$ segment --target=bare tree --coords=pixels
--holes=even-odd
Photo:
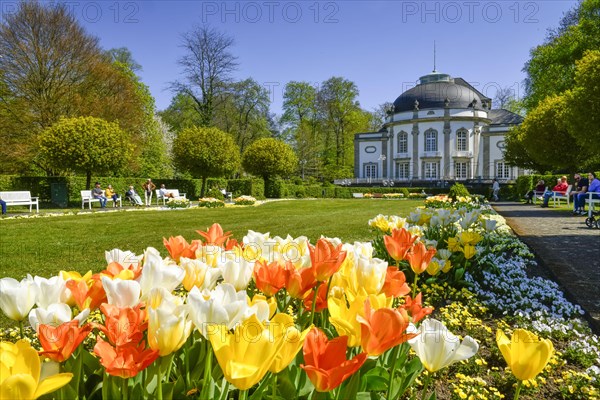
[[[230,79],[230,74],[238,67],[237,58],[229,51],[234,43],[233,39],[225,34],[207,26],[198,26],[191,31],[184,34],[182,46],[186,51],[185,55],[179,59],[178,63],[183,68],[184,82],[177,81],[171,85],[176,92],[182,92],[190,95],[196,104],[197,111],[200,115],[203,126],[212,126],[217,95],[226,89]]]
[[[504,87],[497,90],[496,94],[494,97],[494,102],[496,106],[496,107],[501,109],[506,107],[510,100],[515,98],[514,91],[512,88],[508,87]]]

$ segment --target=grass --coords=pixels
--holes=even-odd
[[[115,212],[96,212],[91,214],[41,218],[0,220],[0,277],[12,277],[20,280],[28,273],[45,277],[56,275],[60,270],[91,271],[98,272],[106,266],[104,251],[116,248],[130,250],[138,254],[150,246],[157,248],[164,256],[168,255],[162,243],[163,237],[182,235],[188,240],[201,238],[195,230],[204,230],[215,222],[219,222],[225,231],[232,231],[235,238],[239,240],[250,230],[261,232],[270,232],[272,236],[305,235],[314,243],[320,236],[338,237],[345,242],[372,240],[373,235],[366,222],[380,213],[384,214],[405,215],[416,206],[421,205],[423,200],[390,200],[370,199],[358,200],[324,199],[320,200],[297,200],[270,202],[256,207],[231,207],[216,209],[194,209],[171,211]]]

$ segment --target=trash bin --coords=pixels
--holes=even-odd
[[[68,204],[68,191],[66,182],[55,182],[51,184],[51,202],[60,208],[66,208]]]

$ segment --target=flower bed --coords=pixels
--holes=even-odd
[[[166,204],[167,207],[171,209],[175,209],[186,208],[190,207],[190,201],[186,198],[170,198]]]
[[[198,207],[213,208],[215,208],[224,207],[225,205],[224,201],[214,198],[200,198],[199,200]]]
[[[10,318],[16,321],[21,329],[2,332],[0,392],[4,398],[36,397],[48,392],[56,398],[172,398],[191,397],[223,399],[232,398],[347,399],[433,397],[440,399],[501,398],[524,396],[548,399],[598,399],[600,363],[598,339],[579,318],[581,310],[566,301],[556,285],[539,278],[528,278],[524,272],[534,257],[484,202],[460,202],[443,201],[443,208],[419,208],[405,217],[380,215],[368,222],[376,233],[373,242],[342,243],[338,238],[321,238],[312,246],[305,237],[276,237],[251,231],[238,241],[216,224],[190,242],[180,236],[163,240],[168,256],[150,247],[140,255],[116,249],[106,253],[106,270],[82,275],[67,271],[48,279],[29,276],[19,282],[10,278],[0,279],[0,308]],[[43,369],[55,369],[40,384],[36,352],[53,361],[41,363]]]
[[[257,201],[255,197],[243,195],[234,199],[234,205],[254,205]]]

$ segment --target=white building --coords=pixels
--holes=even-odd
[[[403,93],[395,100],[384,125],[379,132],[359,133],[354,136],[355,161],[354,172],[357,181],[412,181],[469,180],[473,179],[488,180],[495,177],[501,180],[512,180],[524,172],[506,164],[503,158],[504,137],[510,128],[521,123],[524,118],[504,109],[491,110],[492,101],[464,80],[435,72],[420,78],[419,84]]]

